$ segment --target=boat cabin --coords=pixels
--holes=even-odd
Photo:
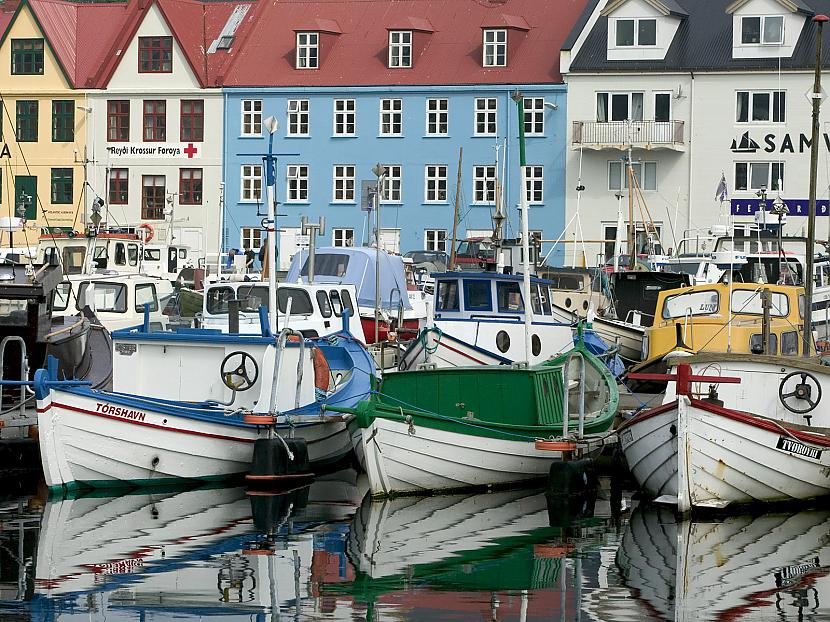
[[[435,319],[470,319],[483,317],[498,318],[514,321],[523,318],[525,308],[522,293],[522,275],[507,275],[490,272],[472,273],[448,272],[434,275],[436,283],[435,298]],[[551,304],[554,296],[553,282],[533,277],[531,283],[532,314],[539,316],[554,317],[554,310]]]
[[[607,273],[597,268],[583,268],[551,267],[543,266],[536,269],[536,275],[552,282],[552,304],[585,317],[589,309],[593,306],[594,311],[603,314],[611,305],[611,301],[608,295],[610,291],[610,285]]]

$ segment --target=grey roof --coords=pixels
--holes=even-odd
[[[586,25],[595,8],[599,2],[605,2],[605,0],[589,0],[586,4],[582,12],[578,18],[572,29],[560,48],[562,50],[572,50],[577,39]]]
[[[726,8],[734,0],[671,0],[687,13],[688,17],[682,19],[664,60],[607,61],[607,40],[608,18],[600,16],[569,68],[571,73],[604,71],[637,72],[750,70],[778,68],[779,58],[744,59],[732,59],[732,16],[726,13]],[[782,69],[798,69],[813,68],[815,63],[815,37],[816,27],[808,18],[800,35],[792,56],[780,59]],[[815,12],[830,13],[830,0],[810,0],[814,8],[809,8],[800,0],[790,0],[811,15]],[[830,66],[830,27],[824,28],[823,63]]]

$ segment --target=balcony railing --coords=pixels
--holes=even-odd
[[[684,144],[684,121],[614,121],[608,122],[586,121],[573,121],[573,145],[581,145],[596,148],[624,148],[628,146],[646,148],[682,148]]]

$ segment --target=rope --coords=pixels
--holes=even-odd
[[[422,330],[418,338],[418,340],[426,353],[430,355],[436,352],[440,344],[441,339],[443,335],[441,329],[436,326],[432,326]],[[428,343],[427,337],[429,333],[435,333],[437,337],[434,346],[429,346]]]

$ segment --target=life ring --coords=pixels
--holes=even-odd
[[[321,349],[315,346],[312,349],[313,362],[315,378],[315,387],[321,391],[327,392],[329,388],[330,376],[330,367]]]
[[[143,223],[137,227],[140,230],[144,230],[143,239],[144,243],[148,243],[154,236],[154,230],[153,226],[147,223]]]

